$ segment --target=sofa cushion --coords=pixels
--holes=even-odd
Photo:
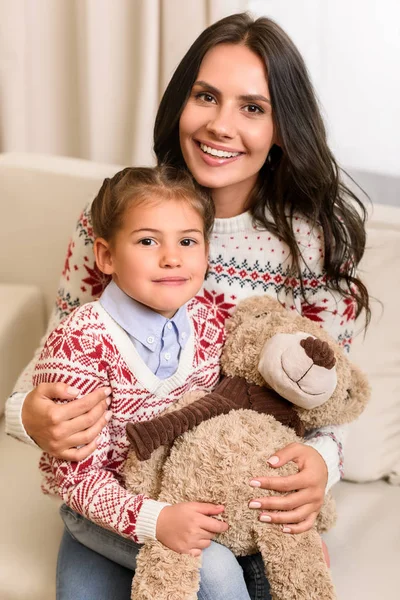
[[[341,482],[332,489],[337,504],[338,518],[336,526],[324,537],[330,553],[332,575],[339,600],[394,600],[399,598],[398,580],[397,576],[400,552],[399,517],[400,495],[400,487],[391,486],[383,480],[364,484],[347,482]]]
[[[105,177],[114,175],[121,167],[110,165],[104,165],[83,160],[62,157],[17,153],[0,154],[1,198],[7,208],[7,227],[2,229],[1,250],[12,256],[13,260],[0,260],[0,282],[11,283],[25,283],[39,286],[44,296],[47,313],[53,308],[58,282],[63,268],[69,239],[76,226],[76,222],[82,210],[98,191]]]
[[[0,418],[4,410],[5,400],[11,392],[14,384],[20,372],[31,359],[40,339],[44,332],[45,320],[45,313],[43,296],[38,287],[30,285],[12,285],[0,284]]]
[[[367,250],[361,265],[361,275],[372,297],[372,320],[364,340],[364,332],[360,332],[354,341],[351,356],[367,374],[372,387],[372,398],[366,409],[357,422],[351,425],[345,452],[345,478],[354,481],[369,481],[387,477],[393,483],[400,484],[400,363],[399,302],[397,295],[400,285],[400,212],[398,208],[375,205],[367,230]]]
[[[0,547],[0,600],[55,600],[55,577],[58,548],[63,530],[62,521],[58,514],[59,500],[42,494],[40,487],[41,477],[38,468],[40,452],[6,435],[4,431],[4,417],[0,421],[0,470],[2,483],[0,521],[1,540]]]

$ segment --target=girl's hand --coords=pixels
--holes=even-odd
[[[249,508],[256,508],[261,509],[260,520],[266,522],[270,522],[282,524],[284,533],[300,533],[308,530],[313,526],[324,500],[328,474],[326,463],[320,454],[312,447],[299,443],[292,443],[278,452],[266,462],[275,468],[280,467],[291,461],[297,464],[299,471],[296,475],[285,476],[257,477],[250,482],[251,486],[283,492],[293,492],[285,496],[273,496],[261,498],[255,498],[249,504]]]
[[[79,390],[62,383],[41,384],[27,395],[24,401],[22,409],[22,421],[27,433],[42,449],[56,458],[71,461],[81,461],[91,454],[96,448],[98,435],[111,417],[111,412],[107,410],[110,403],[111,388],[99,388],[84,397],[65,404],[57,404],[53,402],[52,398],[72,400],[79,394]]]
[[[162,509],[158,517],[156,527],[156,538],[166,546],[176,552],[184,554],[190,554],[193,556],[199,556],[202,550],[208,547],[216,534],[224,532],[228,529],[228,525],[224,522],[211,517],[220,514],[225,510],[223,506],[206,503],[192,502],[185,502],[166,507]]]

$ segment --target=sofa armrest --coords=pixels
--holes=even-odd
[[[34,351],[37,346],[44,331],[45,323],[45,310],[43,296],[39,288],[30,285],[0,284],[0,418],[4,410],[5,402],[10,393],[19,374],[33,356]]]

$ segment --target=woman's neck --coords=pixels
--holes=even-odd
[[[215,207],[215,214],[216,218],[229,218],[237,216],[247,211],[248,209],[247,202],[254,185],[249,186],[249,180],[246,180],[245,182],[226,187],[212,189],[211,192],[212,197]]]

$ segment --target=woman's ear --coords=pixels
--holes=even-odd
[[[94,244],[94,253],[97,266],[100,271],[105,274],[110,275],[114,273],[113,261],[110,249],[110,243],[103,238],[100,237],[95,239]]]

